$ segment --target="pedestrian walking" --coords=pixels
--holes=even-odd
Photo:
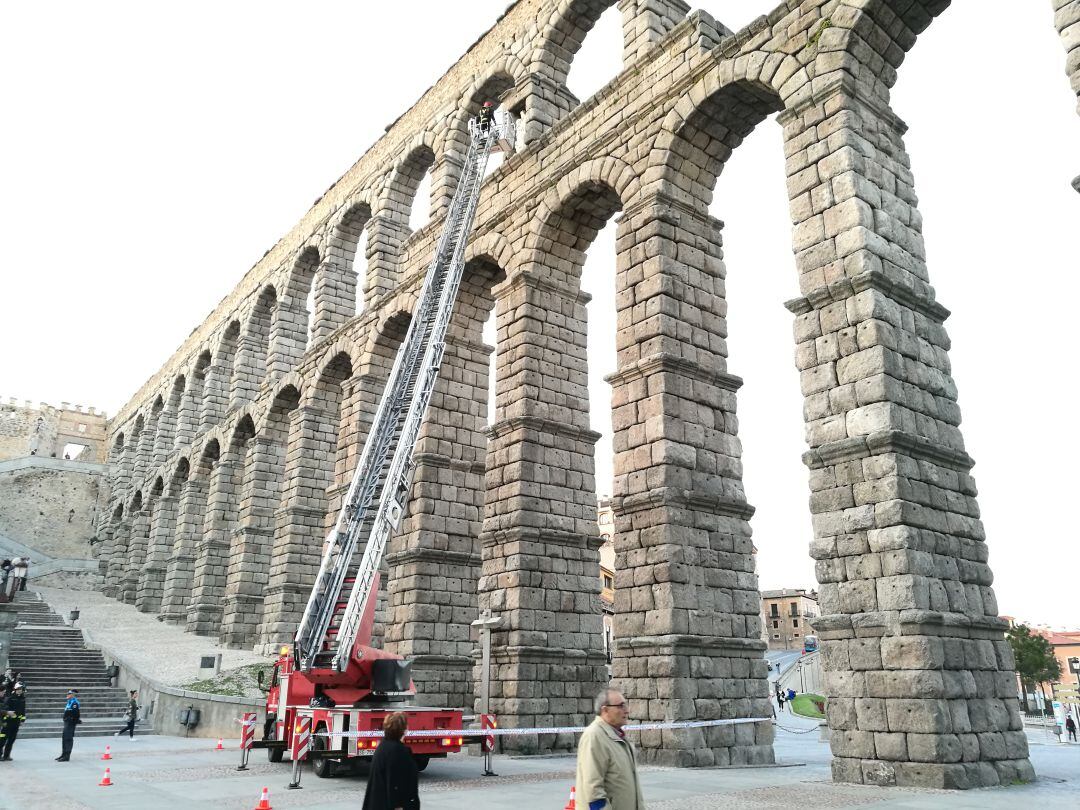
[[[1069,739],[1073,742],[1077,742],[1077,725],[1072,716],[1071,715],[1066,718],[1065,727]]]
[[[387,716],[383,722],[384,737],[378,746],[372,759],[362,810],[419,810],[420,802],[418,791],[418,769],[410,748],[401,741],[407,729],[407,715],[397,712]]]
[[[76,727],[81,721],[80,703],[77,694],[77,690],[71,689],[67,692],[67,700],[63,714],[62,751],[61,755],[55,759],[59,762],[66,762],[70,760]]]
[[[23,684],[17,683],[14,688],[13,693],[5,699],[0,707],[0,760],[9,762],[12,758],[11,753],[21,725],[26,719],[25,712],[25,697]]]
[[[16,591],[25,591],[26,585],[26,581],[28,574],[29,558],[23,557],[19,557],[14,560],[12,574],[14,578],[14,583],[11,590],[12,598]]]
[[[785,702],[785,694],[781,691],[776,692],[776,698],[779,711],[783,713]]]
[[[137,702],[138,690],[130,690],[129,695],[129,706],[125,715],[126,725],[114,734],[114,736],[121,736],[125,731],[129,733],[129,738],[134,741],[134,730],[138,714],[139,706]]]
[[[579,742],[576,779],[576,797],[581,806],[590,810],[645,810],[645,804],[636,768],[636,758],[633,746],[625,737],[623,729],[629,717],[627,700],[618,690],[606,689],[595,698],[594,706],[596,717],[583,733]]]

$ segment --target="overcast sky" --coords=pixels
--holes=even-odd
[[[503,11],[506,1],[364,3],[327,2],[7,3],[0,5],[0,101],[6,122],[0,133],[0,396],[119,409],[264,252]],[[954,312],[948,323],[968,451],[973,455],[1001,611],[1029,621],[1080,626],[1077,528],[1066,519],[1077,488],[1075,319],[1080,198],[1068,185],[1080,170],[1079,127],[1048,0],[956,2],[923,36],[900,70],[893,108],[911,126],[907,138],[923,215],[930,273],[940,301]],[[763,588],[813,586],[802,416],[787,300],[796,295],[779,126],[767,120],[737,152],[720,179],[711,213],[726,222],[731,370],[746,380],[739,402],[747,497],[758,510],[753,522]],[[601,378],[613,370],[613,237],[609,228],[591,248],[582,283],[595,297],[589,311],[592,402],[607,404],[611,391]],[[587,40],[570,75],[571,88],[584,99],[618,71],[617,12],[609,11]],[[775,5],[767,0],[705,0],[700,6],[735,30]],[[608,434],[598,448],[598,490],[610,491],[610,421],[603,407],[593,409],[594,426]]]

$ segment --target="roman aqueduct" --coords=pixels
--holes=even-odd
[[[611,216],[617,220],[618,370],[613,379],[617,582],[613,678],[642,720],[770,717],[748,504],[743,493],[735,415],[739,378],[728,373],[721,227],[707,209],[725,161],[754,127],[776,112],[783,131],[800,298],[790,302],[807,423],[814,537],[835,778],[844,781],[967,787],[1031,778],[1010,650],[1004,640],[949,366],[946,315],[929,282],[902,122],[890,108],[890,91],[905,56],[948,0],[789,0],[737,33],[679,0],[621,0],[624,70],[595,96],[579,102],[565,85],[581,40],[613,0],[519,0],[270,250],[111,421],[111,495],[100,554],[106,594],[231,645],[270,650],[290,641],[318,564],[324,534],[341,500],[440,229],[467,147],[466,119],[489,97],[520,116],[520,149],[486,180],[443,369],[422,436],[410,512],[389,553],[383,645],[412,659],[421,701],[471,707],[475,667],[469,623],[486,607],[505,618],[494,638],[494,708],[505,726],[575,725],[589,714],[591,697],[607,678],[595,603],[598,547],[592,433],[588,424],[584,296],[578,283],[585,250]],[[645,760],[681,766],[772,762],[772,726],[766,723],[641,734]],[[1076,85],[1079,4],[1054,0]],[[420,177],[431,168],[431,223],[411,233],[407,217]],[[569,739],[522,737],[514,744],[525,751],[565,746]],[[487,418],[488,360],[496,352],[496,413]],[[480,327],[495,308],[497,345],[483,345]],[[366,231],[366,278],[353,273],[354,253]],[[359,282],[367,307],[355,311]]]

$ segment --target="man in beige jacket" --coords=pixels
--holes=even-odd
[[[607,689],[598,695],[595,702],[596,719],[583,733],[579,742],[576,781],[576,797],[579,808],[590,810],[646,810],[636,769],[635,754],[632,744],[625,738],[623,730],[628,718],[627,702],[619,691]]]

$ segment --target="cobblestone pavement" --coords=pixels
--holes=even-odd
[[[145,676],[167,685],[181,685],[205,676],[206,670],[199,671],[199,656],[221,653],[223,657],[222,668],[226,669],[267,661],[264,657],[247,650],[227,649],[214,638],[186,633],[182,627],[156,621],[154,616],[141,613],[132,605],[121,603],[98,592],[39,588],[38,592],[54,611],[66,617],[70,610],[77,607],[80,611],[80,618],[77,624],[83,631],[88,642],[102,644]]]
[[[52,762],[60,744],[53,740],[18,741],[13,762],[0,764],[0,808],[11,810],[46,808],[53,810],[169,810],[212,807],[216,810],[252,810],[264,785],[270,788],[274,810],[359,807],[365,783],[363,774],[322,780],[305,771],[302,790],[286,791],[290,770],[288,764],[271,765],[256,751],[249,771],[238,774],[236,741],[230,741],[226,752],[213,751],[214,741],[173,737],[148,737],[135,741],[97,738],[77,739],[73,761],[62,765]],[[1031,807],[1073,807],[1080,792],[1080,747],[1045,743],[1037,732],[1029,734],[1032,756],[1040,781],[1035,784],[961,792],[920,789],[887,789],[830,783],[828,745],[820,741],[812,722],[785,715],[775,741],[779,767],[696,770],[642,768],[642,781],[651,810],[744,810],[842,808],[965,808],[1022,810]],[[511,802],[516,810],[556,810],[566,804],[575,764],[573,757],[496,758],[497,778],[482,778],[478,758],[463,755],[432,763],[420,779],[424,810],[503,808]],[[107,763],[111,769],[113,787],[97,786]],[[107,741],[113,747],[114,759],[105,764],[99,757]]]

